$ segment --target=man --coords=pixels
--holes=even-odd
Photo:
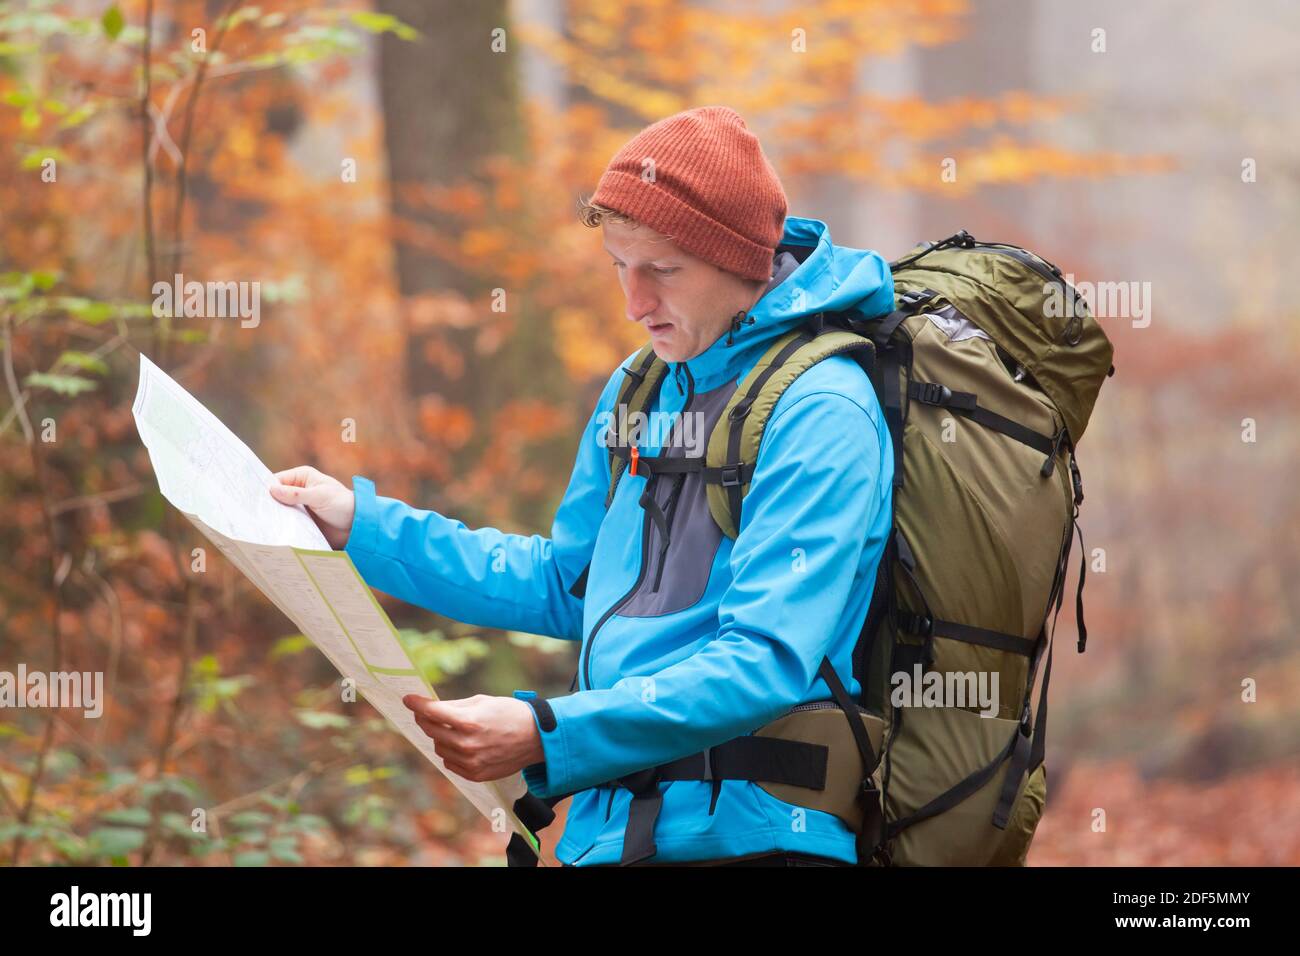
[[[625,837],[633,791],[616,781],[750,733],[802,703],[832,698],[817,669],[824,656],[853,694],[851,654],[865,617],[889,526],[893,458],[887,431],[868,377],[852,358],[837,354],[809,368],[788,387],[769,416],[734,541],[711,520],[701,475],[624,474],[609,508],[610,458],[605,439],[627,372],[614,370],[583,432],[572,476],[548,538],[469,529],[456,520],[376,495],[371,481],[354,476],[352,490],[306,466],[281,472],[276,499],[310,508],[334,547],[346,549],[369,584],[401,599],[478,626],[529,632],[582,642],[577,691],[549,700],[479,696],[457,701],[405,700],[451,770],[474,782],[498,779],[522,770],[532,794],[551,798],[574,792],[557,856],[565,864],[717,862],[855,863],[854,835],[836,815],[786,804],[749,779],[706,779],[651,783],[658,809],[639,854]],[[836,247],[821,221],[789,217],[781,183],[741,116],[726,107],[701,107],[647,126],[613,158],[581,214],[585,224],[600,228],[624,293],[628,320],[644,325],[657,356],[671,364],[651,411],[670,416],[673,430],[638,450],[646,455],[678,453],[693,415],[695,436],[707,436],[739,382],[776,338],[818,314],[854,307],[871,316],[893,308],[890,269],[874,252]]]

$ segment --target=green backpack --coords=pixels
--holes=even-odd
[[[849,353],[867,371],[885,414],[894,450],[893,527],[852,664],[862,697],[852,702],[826,659],[819,672],[835,696],[835,712],[808,705],[754,732],[827,749],[826,781],[816,789],[748,777],[782,800],[836,814],[857,832],[860,865],[1023,865],[1047,792],[1044,757],[1051,651],[1050,613],[1062,606],[1065,574],[1083,492],[1075,452],[1104,379],[1113,372],[1111,343],[1057,267],[1017,246],[978,242],[964,231],[892,262],[896,309],[887,315],[822,314],[776,340],[741,381],[710,435],[705,456],[670,463],[702,472],[712,518],[733,539],[767,419],[782,393],[799,374],[831,355]],[[917,676],[928,685],[981,673],[998,680],[998,713],[982,717],[979,705],[914,707],[895,701],[895,675]],[[618,400],[628,412],[647,411],[668,369],[647,344],[633,360]],[[609,502],[636,451],[625,435],[612,436]],[[1087,642],[1082,610],[1084,566],[1081,560],[1076,602],[1080,653]],[[1030,703],[1043,656],[1047,656],[1036,714]],[[585,570],[572,591],[585,593]]]
[[[894,529],[854,661],[866,708],[885,718],[889,728],[879,771],[885,824],[879,859],[903,865],[1023,865],[1046,799],[1045,743],[1053,625],[1048,629],[1049,611],[1061,609],[1067,564],[1084,492],[1075,453],[1104,379],[1114,373],[1112,345],[1059,268],[1017,246],[978,242],[964,230],[940,242],[924,244],[892,265],[897,311],[862,325],[879,349],[873,379],[895,447]],[[943,675],[996,671],[1002,703],[996,716],[981,716],[977,707],[905,707],[891,701],[892,676],[919,667]],[[1081,555],[1076,603],[1079,653],[1087,643],[1081,600],[1086,566]],[[1031,713],[1031,694],[1045,654],[1037,713]]]

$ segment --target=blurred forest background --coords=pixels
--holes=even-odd
[[[1281,283],[1300,237],[1300,67],[1293,50],[1300,9],[1286,3],[874,0],[747,3],[577,0],[393,0],[317,2],[19,0],[0,6],[0,290],[5,387],[0,388],[0,669],[104,671],[108,706],[97,721],[70,710],[0,710],[0,861],[26,863],[501,864],[503,840],[367,703],[341,704],[335,671],[219,554],[192,574],[190,551],[206,542],[162,500],[131,416],[139,351],[149,355],[234,429],[273,470],[303,462],[475,525],[545,535],[569,474],[578,430],[614,363],[640,345],[598,241],[573,215],[612,153],[642,125],[693,104],[731,104],[758,132],[799,214],[826,220],[837,242],[897,255],[960,229],[1033,248],[1082,280],[1151,283],[1150,323],[1104,319],[1117,359],[1082,447],[1089,653],[1076,656],[1071,615],[1062,615],[1052,688],[1048,807],[1030,864],[1300,864],[1300,504],[1290,489],[1297,461],[1297,305]],[[442,696],[566,691],[576,647],[527,635],[483,632],[386,599],[386,607]],[[178,272],[188,279],[262,283],[262,320],[153,318],[150,286]],[[207,808],[209,834],[191,832],[191,808]]]

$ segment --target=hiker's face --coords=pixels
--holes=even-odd
[[[765,283],[752,281],[720,269],[678,248],[670,239],[642,224],[603,222],[604,248],[611,255],[625,297],[627,318],[646,327],[655,353],[667,362],[685,361],[701,353],[728,331],[731,315],[754,304]]]

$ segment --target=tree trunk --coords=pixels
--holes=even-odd
[[[378,11],[394,15],[420,32],[418,41],[406,41],[386,32],[380,43],[380,88],[390,180],[390,206],[395,219],[454,241],[458,224],[420,203],[404,197],[405,188],[443,185],[467,178],[477,179],[481,161],[492,154],[517,152],[521,145],[522,131],[518,108],[515,39],[508,32],[507,0],[375,0]],[[451,343],[464,358],[464,369],[454,379],[425,360],[427,334],[409,331],[406,368],[408,390],[413,399],[435,391],[451,402],[475,407],[479,398],[474,385],[485,381],[475,364],[472,329],[451,330]],[[395,238],[395,254],[399,290],[404,296],[449,289],[470,296],[484,292],[483,285],[429,251]],[[506,29],[506,52],[492,51],[493,29]]]

